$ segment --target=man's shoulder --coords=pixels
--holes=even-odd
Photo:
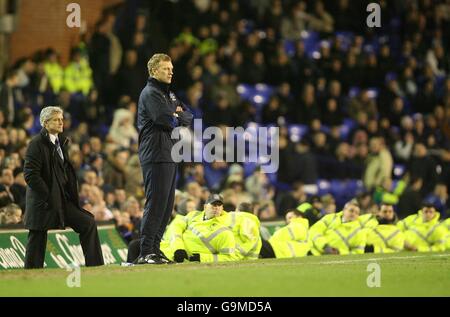
[[[43,138],[41,134],[39,133],[35,135],[31,138],[31,139],[29,143],[29,146],[34,145],[40,143],[44,142],[43,141]]]
[[[156,95],[161,97],[162,98],[164,94],[163,93],[161,89],[155,85],[150,83],[148,83],[143,89],[140,96],[140,99],[142,99],[142,97],[147,97],[147,98],[152,95]]]

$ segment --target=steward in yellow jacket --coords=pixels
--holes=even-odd
[[[221,223],[231,229],[234,235],[236,242],[236,253],[241,259],[246,260],[258,259],[262,244],[260,233],[260,221],[256,216],[248,212],[236,211],[234,212],[229,212],[227,217],[220,217]]]
[[[50,48],[46,53],[46,57],[47,61],[44,64],[44,70],[49,80],[49,82],[53,92],[56,94],[58,94],[63,86],[64,82],[64,71],[62,67],[58,62],[57,53]]]
[[[272,248],[276,258],[293,258],[306,256],[310,250],[311,243],[308,238],[308,234],[309,224],[308,219],[303,218],[303,213],[295,209],[293,209],[288,211],[286,215],[287,225],[277,230],[269,240],[269,243]]]
[[[75,93],[80,92],[84,95],[87,96],[93,87],[92,69],[86,59],[82,58],[79,50],[76,49],[72,51],[71,61],[65,69],[64,74],[64,85],[67,90],[71,93]]]
[[[323,215],[322,211],[323,205],[321,200],[318,196],[314,196],[309,199],[310,202],[305,202],[297,206],[297,210],[301,212],[303,214],[302,217],[308,219],[308,221],[311,226],[315,224],[316,222],[320,220]]]
[[[310,228],[310,232],[309,237],[311,241],[312,245],[311,251],[313,255],[332,254],[360,254],[364,253],[364,249],[366,244],[367,232],[365,232],[358,221],[360,209],[358,202],[356,200],[352,200],[345,205],[343,211],[335,214],[330,214],[325,216]]]
[[[161,244],[161,249],[168,258],[180,263],[186,260],[204,262],[234,261],[241,259],[236,252],[236,241],[233,233],[230,229],[222,224],[228,221],[229,214],[223,212],[223,202],[220,195],[213,194],[209,197],[207,201],[203,212],[191,212],[186,216],[182,218],[178,218],[174,224],[171,224],[168,235],[166,236],[168,240]]]
[[[446,246],[446,250],[450,250],[450,218],[447,218],[446,220],[442,222],[442,224],[447,231]]]
[[[379,212],[377,216],[377,221],[378,225],[368,231],[366,247],[364,252],[385,253],[391,253],[403,250],[404,242],[405,238],[403,232],[396,226],[397,218],[392,205],[388,204],[382,204]]]
[[[409,216],[398,223],[398,227],[405,233],[405,242],[404,249],[411,251],[428,252],[432,251],[437,252],[445,250],[447,245],[447,236],[448,232],[444,226],[439,221],[440,214],[436,212],[436,208],[431,204],[424,203],[422,209],[417,214]]]

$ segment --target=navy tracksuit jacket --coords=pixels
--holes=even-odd
[[[150,77],[146,86],[141,93],[138,105],[138,117],[137,121],[139,133],[139,157],[143,173],[146,201],[144,209],[144,214],[141,225],[141,256],[160,253],[160,242],[173,209],[177,167],[171,156],[171,151],[176,140],[171,140],[171,131],[178,126],[190,126],[193,116],[189,110],[169,89],[169,85]],[[177,113],[178,118],[173,115],[178,105],[185,111]]]

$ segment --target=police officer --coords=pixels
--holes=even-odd
[[[138,106],[139,152],[139,157],[143,173],[146,201],[144,209],[144,214],[141,225],[141,249],[140,254],[136,261],[137,264],[162,264],[171,262],[160,250],[160,243],[171,214],[174,202],[176,171],[177,167],[171,156],[171,151],[175,141],[171,137],[172,130],[179,125],[190,126],[193,116],[188,110],[169,89],[173,74],[173,67],[170,56],[164,54],[154,54],[148,62],[149,79],[147,84],[141,93]]]

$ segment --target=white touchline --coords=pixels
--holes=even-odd
[[[450,257],[450,253],[444,254],[432,254],[428,255],[406,256],[396,256],[377,258],[356,259],[352,260],[341,260],[318,262],[298,262],[294,265],[299,265],[314,264],[312,265],[320,264],[324,265],[333,264],[356,263],[359,262],[366,262],[388,260],[397,260],[395,259],[403,260],[420,258],[439,257]],[[253,265],[258,264],[258,260],[253,261],[249,261],[237,263],[239,266],[249,265]],[[270,263],[264,263],[264,266],[280,266],[281,263],[274,263],[276,262]],[[225,265],[221,265],[216,267],[225,269],[229,266]],[[295,264],[293,263],[282,263],[282,265],[291,264]],[[318,259],[320,257],[314,257]],[[299,257],[298,259],[303,259]],[[188,268],[190,267],[185,267]]]
[[[346,263],[363,262],[374,261],[391,260],[402,259],[400,260],[409,259],[421,258],[434,257],[450,257],[450,254],[441,254],[437,255],[428,255],[408,256],[391,257],[373,258],[362,259],[348,260],[339,260],[335,261],[317,262],[313,264],[339,264]]]

